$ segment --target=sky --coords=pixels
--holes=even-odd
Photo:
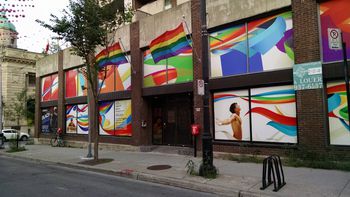
[[[7,12],[8,18],[15,26],[17,30],[18,34],[17,47],[22,49],[26,49],[29,51],[38,52],[42,52],[45,47],[46,47],[47,43],[52,41],[51,37],[55,36],[51,31],[40,26],[41,25],[34,21],[37,19],[47,22],[49,22],[50,16],[51,13],[58,16],[62,16],[61,11],[68,6],[70,0],[0,0],[1,8],[10,9],[16,9],[18,14],[18,12],[21,13],[22,17],[15,17],[12,12]],[[65,45],[67,44],[63,44],[62,48],[66,48]],[[25,15],[25,17],[22,16]]]

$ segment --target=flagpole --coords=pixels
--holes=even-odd
[[[185,25],[185,27],[187,31],[188,35],[189,35],[192,42],[191,41],[191,46],[193,49],[193,39],[192,34],[189,29],[188,25],[185,19],[185,15],[183,15],[183,22]],[[186,38],[188,42],[187,35],[186,37]]]
[[[126,58],[129,64],[130,63],[131,65],[131,61],[130,61],[128,56],[125,51],[126,51],[122,41],[121,38],[118,38],[120,44],[122,48],[122,50],[124,54],[124,55]]]

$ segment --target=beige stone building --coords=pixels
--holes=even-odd
[[[18,115],[15,110],[16,106],[22,105],[27,108],[28,103],[34,103],[35,83],[35,65],[37,60],[43,56],[43,54],[31,52],[26,50],[17,48],[17,32],[15,26],[6,19],[8,18],[0,18],[0,65],[2,88],[1,92],[3,105],[0,109],[2,113],[2,124],[3,128],[16,128],[28,133],[33,134],[34,125],[30,121],[28,122],[25,114]],[[24,98],[20,103],[17,97],[22,92],[24,92]]]

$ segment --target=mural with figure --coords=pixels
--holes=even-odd
[[[77,131],[77,105],[67,105],[66,108],[66,133],[76,133]]]
[[[292,17],[292,12],[289,11],[273,16],[257,20],[247,23],[227,28],[210,34],[211,77],[220,77],[255,72],[261,72],[269,70],[291,68],[294,64],[293,36]]]
[[[88,122],[88,105],[86,104],[82,104],[78,105],[67,105],[66,108],[66,133],[83,134],[88,134],[89,125]]]
[[[251,112],[252,130],[252,141],[270,142],[293,143],[297,143],[297,126],[296,111],[295,92],[292,86],[277,86],[275,87],[271,87],[257,88],[251,89],[251,107],[250,114]]]
[[[327,95],[328,111],[329,127],[330,145],[350,145],[350,140],[349,119],[347,105],[347,99],[345,83],[341,81],[334,82],[327,82]]]
[[[338,28],[342,30],[344,40],[347,44],[347,58],[350,59],[350,14],[349,10],[350,6],[350,0],[331,0],[320,3],[320,12],[321,32],[322,48],[322,52],[323,62],[330,62],[339,61],[343,60],[342,50],[329,50],[328,33],[328,28]]]
[[[249,107],[249,90],[240,90],[236,91],[229,91],[214,93],[214,107],[215,129],[215,140],[229,140],[250,141],[250,117],[248,113],[250,108]]]
[[[58,76],[57,74],[53,74],[42,78],[41,81],[41,101],[46,101],[57,100],[58,98]]]
[[[193,71],[192,50],[188,50],[178,55],[155,63],[149,50],[144,51],[144,78],[143,82],[145,87],[159,86],[162,85],[178,83],[189,82],[193,80]]]
[[[41,133],[54,133],[57,131],[58,121],[58,114],[57,107],[48,107],[50,108],[45,108],[41,109],[42,116],[41,119]]]
[[[131,100],[117,100],[119,101],[114,101],[100,102],[99,107],[99,115],[100,135],[123,136],[132,136],[132,129],[131,120],[132,116],[131,113]]]

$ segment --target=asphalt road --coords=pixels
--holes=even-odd
[[[167,186],[139,181],[120,177],[81,170],[67,168],[56,165],[42,163],[11,158],[4,156],[0,156],[0,197],[70,197],[99,197],[110,196],[117,197],[121,196],[136,197],[155,197],[159,196],[174,197],[186,197],[199,196],[207,197],[215,195]]]

